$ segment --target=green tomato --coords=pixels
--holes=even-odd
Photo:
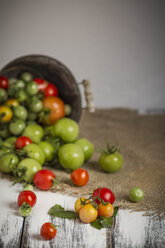
[[[10,149],[6,147],[1,149],[0,150],[0,159],[4,154],[8,154],[10,151]]]
[[[31,158],[26,158],[22,160],[18,165],[18,170],[23,171],[21,170],[25,170],[23,176],[23,180],[29,183],[32,183],[33,182],[33,178],[36,172],[42,169],[42,167],[40,163],[35,160]],[[20,175],[21,177],[21,173],[20,171]]]
[[[1,88],[0,89],[0,102],[3,102],[7,100],[7,94],[6,90],[5,90]]]
[[[16,98],[20,103],[21,101],[21,103],[26,101],[28,98],[28,97],[25,91],[24,90],[20,90],[16,92]]]
[[[27,126],[34,125],[36,125],[38,123],[34,121],[28,121],[26,122]]]
[[[13,84],[17,82],[17,79],[15,78],[10,78],[9,81],[9,85]]]
[[[28,119],[29,121],[33,121],[37,119],[37,114],[33,112],[29,112],[28,115]]]
[[[14,146],[15,142],[16,142],[17,138],[13,136],[12,136],[10,137],[9,137],[5,140],[4,145],[10,148],[10,147]]]
[[[123,160],[124,162],[122,155],[117,152],[114,152],[116,153],[110,154],[108,155],[103,153],[100,155],[99,162],[101,168],[106,172],[112,173],[116,172],[121,169],[123,165]]]
[[[12,172],[12,169],[16,167],[18,165],[19,161],[18,156],[13,153],[9,153],[11,154],[6,154],[6,155],[4,154],[0,159],[0,170],[6,173],[8,173]]]
[[[27,94],[31,96],[37,94],[38,92],[38,84],[36,82],[32,81],[30,83],[29,81],[27,85],[26,86],[26,90]]]
[[[29,125],[31,126],[27,126],[24,130],[22,135],[25,136],[29,137],[32,141],[33,142],[37,143],[40,142],[43,136],[43,128],[39,125]]]
[[[56,137],[60,137],[64,142],[69,143],[74,142],[77,138],[79,134],[79,127],[77,123],[75,121],[68,118],[63,118],[59,120],[54,124],[54,134]]]
[[[14,116],[22,120],[26,120],[27,118],[28,113],[27,112],[26,108],[20,105],[19,105],[15,107],[14,110]]]
[[[90,158],[91,158],[94,152],[94,147],[92,143],[88,140],[84,138],[81,138],[77,140],[76,139],[75,144],[81,145],[80,146],[82,149],[84,153],[84,158],[86,163]]]
[[[22,73],[20,78],[24,81],[27,82],[28,82],[32,81],[33,77],[31,73],[27,72],[23,72],[25,73]]]
[[[28,157],[30,157],[34,159],[40,163],[42,166],[45,161],[45,157],[43,152],[41,148],[36,144],[30,143],[32,144],[27,145],[22,149],[27,153]]]
[[[41,111],[43,107],[42,101],[38,99],[34,99],[30,102],[29,107],[30,111],[37,113]]]
[[[28,191],[26,190],[30,191],[34,191],[33,185],[31,184],[26,184],[23,189],[23,191]]]
[[[10,121],[9,128],[10,132],[14,135],[16,135],[16,136],[21,134],[23,131],[25,127],[25,122],[23,120],[19,119],[15,120],[14,119],[11,123]]]
[[[58,153],[60,164],[62,165],[64,169],[69,170],[74,170],[81,167],[83,165],[84,161],[84,154],[80,146],[76,144],[65,144],[59,148]]]
[[[8,96],[13,97],[15,97],[17,93],[18,89],[16,84],[14,83],[12,84],[10,84],[7,90]]]
[[[22,217],[28,217],[30,215],[32,208],[28,203],[24,202],[19,208],[19,212]]]
[[[53,159],[54,151],[54,149],[52,145],[46,141],[42,141],[38,143],[39,146],[42,150],[45,156],[45,160],[49,162]]]
[[[141,202],[139,201],[143,200],[144,196],[144,192],[141,188],[137,187],[132,188],[129,192],[129,197],[131,201],[136,202]]]
[[[24,89],[25,87],[25,82],[22,80],[17,80],[16,83],[17,88],[20,89]]]
[[[70,105],[68,104],[66,104],[64,105],[65,109],[65,116],[70,116],[72,112],[72,109]]]
[[[2,125],[0,128],[0,137],[5,138],[7,138],[11,135],[9,129],[8,125]]]

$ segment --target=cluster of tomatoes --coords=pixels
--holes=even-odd
[[[94,150],[93,144],[88,140],[84,138],[79,138],[79,127],[77,123],[69,117],[72,111],[70,106],[59,97],[58,89],[51,83],[39,78],[33,78],[31,73],[26,72],[21,74],[19,79],[12,78],[8,80],[5,76],[0,76],[0,170],[6,173],[12,173],[16,179],[16,181],[24,181],[28,183],[33,182],[34,175],[37,171],[41,170],[43,165],[51,165],[60,164],[65,170],[72,171],[82,166],[85,162],[89,160],[93,154]]]
[[[76,211],[79,215],[80,220],[84,223],[89,223],[93,222],[99,217],[103,217],[108,218],[113,216],[114,210],[113,204],[115,200],[115,196],[113,192],[109,189],[104,187],[100,188],[98,188],[95,190],[93,192],[92,196],[88,197],[90,198],[83,198],[85,197],[79,198],[77,199],[75,203],[75,209]]]

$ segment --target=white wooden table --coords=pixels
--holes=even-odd
[[[165,247],[165,220],[154,220],[150,217],[143,216],[143,212],[130,213],[129,211],[123,210],[120,209],[115,219],[115,223],[113,227],[114,228],[98,230],[93,228],[88,224],[82,224],[79,220],[57,219],[52,219],[47,213],[50,207],[51,207],[55,204],[60,204],[66,209],[73,210],[76,198],[51,192],[35,190],[37,197],[37,202],[30,216],[25,219],[20,216],[18,211],[17,200],[18,194],[22,191],[23,187],[22,184],[17,184],[12,187],[12,183],[7,176],[0,174],[0,248],[46,248],[50,247],[67,248],[73,247],[74,248],[104,248],[113,247],[117,248],[126,247],[136,248],[146,247],[150,248],[154,247],[163,248]],[[45,222],[52,222],[55,224],[60,225],[58,228],[56,237],[52,240],[48,241],[43,240],[40,234],[40,227]]]

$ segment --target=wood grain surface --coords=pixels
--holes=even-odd
[[[0,225],[0,248],[46,248],[50,247],[57,248],[107,248],[112,247],[119,248],[123,247],[125,248],[129,247],[134,248],[156,248],[154,247],[165,248],[165,220],[153,220],[151,216],[143,216],[143,212],[130,212],[127,210],[119,210],[118,214],[115,220],[115,224],[113,228],[109,229],[96,230],[89,225],[81,223],[78,219],[74,220],[62,219],[58,218],[52,219],[48,214],[49,208],[56,204],[60,204],[66,209],[73,210],[76,198],[52,192],[47,192],[35,190],[37,197],[37,202],[32,211],[31,215],[25,219],[19,216],[17,201],[18,194],[23,189],[23,185],[19,184],[12,186],[12,183],[9,177],[1,174],[0,177]],[[59,226],[57,229],[57,235],[53,240],[47,241],[43,240],[40,234],[40,228],[44,222],[51,222]]]

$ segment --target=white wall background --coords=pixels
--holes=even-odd
[[[0,68],[12,60],[20,56],[30,54],[41,54],[51,56],[59,60],[63,63],[71,70],[78,82],[85,78],[90,79],[93,84],[93,88],[95,99],[95,103],[97,107],[129,107],[133,109],[139,109],[142,113],[147,109],[165,109],[165,0],[0,0]]]

